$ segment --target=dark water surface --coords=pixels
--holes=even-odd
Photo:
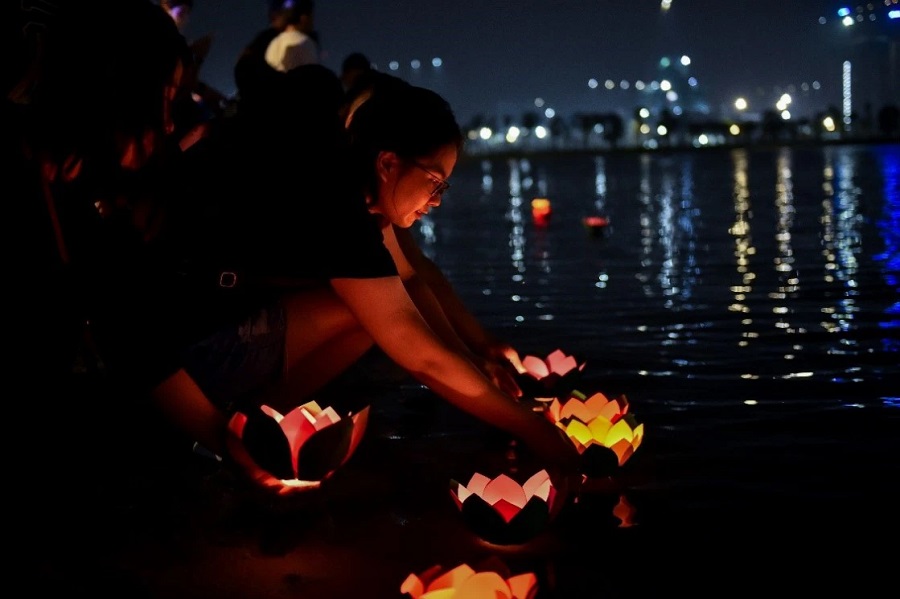
[[[634,457],[613,475],[590,480],[545,532],[522,546],[486,545],[467,530],[448,492],[449,479],[497,469],[528,476],[540,464],[408,380],[384,393],[374,391],[369,429],[352,460],[319,492],[300,502],[258,501],[208,459],[184,468],[188,449],[161,465],[157,440],[97,449],[120,469],[80,469],[58,518],[36,533],[39,576],[54,591],[162,598],[400,598],[400,583],[409,573],[499,557],[513,573],[533,572],[539,577],[538,599],[646,597],[668,594],[720,597],[756,593],[890,593],[896,582],[900,510],[900,145],[877,145],[462,160],[442,205],[419,224],[423,245],[482,321],[526,354],[543,355],[558,348],[585,361],[582,391],[626,395],[646,434]],[[530,203],[534,197],[549,198],[554,212],[545,227],[534,223]],[[588,214],[608,217],[610,225],[594,236],[580,222]]]

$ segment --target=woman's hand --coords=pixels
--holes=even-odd
[[[319,489],[322,481],[282,481],[260,467],[247,452],[243,442],[234,431],[230,423],[226,438],[227,460],[236,466],[237,474],[241,476],[265,496],[294,496],[314,490]]]

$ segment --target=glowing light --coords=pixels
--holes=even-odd
[[[748,104],[745,98],[741,97],[740,97],[735,100],[734,105],[737,110],[742,110],[740,111],[747,109],[748,105]]]
[[[479,132],[479,135],[482,140],[488,140],[492,137],[493,133],[491,129],[488,127],[482,127]]]
[[[588,87],[592,89],[596,89],[599,85],[599,83],[596,79],[592,78],[588,80]]]
[[[650,115],[650,111],[646,108],[641,108],[639,111],[639,116],[642,118],[648,118]]]
[[[691,64],[691,60],[687,55],[683,55],[680,59],[680,61],[683,66],[687,66]]]
[[[735,136],[739,135],[741,131],[739,126],[736,124],[732,124],[729,128],[729,132],[733,135]]]
[[[663,91],[667,91],[671,90],[672,86],[671,82],[667,80],[662,80],[659,84],[659,88]]]
[[[657,134],[661,136],[665,136],[668,132],[667,128],[663,125],[659,125],[656,130]]]
[[[505,138],[508,143],[513,143],[518,140],[519,136],[520,136],[521,132],[519,128],[515,126],[511,126],[508,130]]]
[[[421,66],[421,61],[417,59],[413,59],[410,63],[411,68],[416,70],[420,68]]]
[[[433,66],[437,68],[438,67],[442,66],[443,61],[442,60],[442,59],[438,57],[434,57],[431,62]]]
[[[555,109],[549,107],[545,109],[544,114],[546,118],[551,119],[556,116]]]
[[[790,111],[786,110],[782,110],[781,114],[781,118],[784,120],[788,120],[792,117]]]
[[[540,125],[534,129],[535,136],[539,139],[545,139],[548,135],[548,130],[544,126]]]

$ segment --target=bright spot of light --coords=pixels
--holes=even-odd
[[[434,57],[431,62],[432,62],[432,66],[437,67],[443,66],[442,65],[442,59],[438,57]]]
[[[667,11],[671,8],[672,2],[672,0],[661,0],[661,4],[660,7],[663,12]]]
[[[659,84],[659,88],[664,91],[668,91],[671,90],[672,86],[671,82],[667,80],[662,80]]]
[[[707,145],[709,143],[709,139],[707,135],[705,134],[701,134],[698,138],[698,140],[699,144],[703,145]]]
[[[843,25],[847,27],[851,26],[855,23],[854,22],[853,18],[849,16],[845,16],[842,20]]]
[[[737,110],[745,110],[748,106],[748,104],[745,98],[740,97],[735,100],[734,105]]]
[[[615,83],[611,80],[607,79],[604,83],[604,87],[609,90],[614,89],[615,85]]]
[[[791,118],[791,114],[788,110],[784,110],[781,112],[781,116],[783,120],[788,120]]]
[[[845,17],[849,15],[850,13],[850,9],[845,7],[841,7],[843,8],[838,9],[837,14],[841,17]]]
[[[399,69],[399,62],[397,61],[390,61],[388,67],[390,70],[395,71]]]
[[[643,134],[648,134],[650,131],[650,127],[648,124],[644,123],[640,126],[640,132]]]
[[[732,135],[736,136],[740,134],[740,128],[737,124],[733,124],[729,126],[729,131]]]
[[[680,59],[680,61],[683,66],[687,66],[691,64],[691,60],[687,55],[683,55]]]
[[[675,91],[671,90],[670,90],[666,92],[666,99],[671,102],[676,102],[678,99],[678,95]]]
[[[758,405],[758,401],[757,400],[747,399],[749,400],[744,400],[744,404],[749,406]]]
[[[645,88],[645,84],[643,81],[639,80],[635,82],[635,88],[640,91],[644,89]]]
[[[698,81],[695,77],[691,76],[688,80],[688,84],[692,87],[696,87],[698,85]]]
[[[546,118],[553,118],[556,114],[554,109],[549,107],[544,111],[544,113]]]
[[[622,80],[619,85],[621,89],[625,90],[629,88],[629,82],[626,80]]]
[[[659,125],[656,130],[658,135],[663,136],[665,136],[668,132],[667,128],[663,125]]]
[[[544,106],[545,102],[542,98],[539,97],[534,99],[534,105],[538,108],[540,108]]]
[[[487,140],[491,138],[493,134],[492,130],[488,127],[482,127],[479,132],[479,136],[480,136],[482,140]]]
[[[588,80],[588,87],[592,89],[596,89],[599,85],[599,83],[596,79],[592,78]]]
[[[411,60],[410,65],[412,69],[418,69],[421,67],[421,63],[419,59],[415,59]]]
[[[535,136],[540,139],[546,138],[548,134],[548,130],[542,125],[538,125],[534,130]]]
[[[645,108],[641,108],[639,111],[639,116],[642,118],[647,118],[651,115],[649,109]]]
[[[521,132],[519,128],[515,126],[511,126],[508,130],[505,138],[508,143],[514,143],[519,137]]]
[[[835,123],[832,117],[828,116],[823,119],[822,124],[825,129],[830,132],[834,132],[836,127]]]

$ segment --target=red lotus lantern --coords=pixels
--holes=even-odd
[[[410,574],[401,585],[400,591],[413,599],[534,599],[538,590],[537,576],[533,573],[525,573],[509,577],[506,572],[498,572],[494,570],[477,570],[466,564],[462,564],[446,572],[437,564],[419,575]]]
[[[533,398],[540,397],[557,397],[567,395],[578,385],[586,363],[579,363],[576,358],[558,349],[543,358],[527,354],[522,360],[522,369],[517,377],[517,381],[524,394]]]
[[[546,470],[542,470],[531,476],[523,485],[503,473],[493,479],[476,472],[466,485],[451,480],[451,494],[471,530],[482,539],[491,543],[504,545],[525,543],[542,531],[556,514],[563,498],[559,496]]]
[[[248,455],[260,468],[279,480],[283,486],[309,486],[309,481],[321,481],[331,476],[335,470],[347,461],[355,450],[362,438],[367,424],[368,406],[357,413],[341,418],[333,408],[322,408],[313,400],[295,408],[284,416],[266,404],[248,412],[235,412],[229,423],[230,430],[242,443]]]
[[[563,429],[584,458],[583,469],[588,476],[607,476],[625,464],[639,447],[643,439],[644,425],[637,422],[633,415],[629,413],[629,405],[625,396],[611,400],[601,393],[596,393],[584,402],[582,394],[575,392],[564,402],[555,399],[544,413],[553,422]]]
[[[550,201],[546,198],[534,198],[531,203],[533,220],[536,225],[541,226],[547,226],[549,223],[550,217],[552,213]]]
[[[605,217],[596,215],[587,216],[582,219],[582,223],[586,230],[593,236],[599,236],[607,231],[610,223],[609,219]]]

